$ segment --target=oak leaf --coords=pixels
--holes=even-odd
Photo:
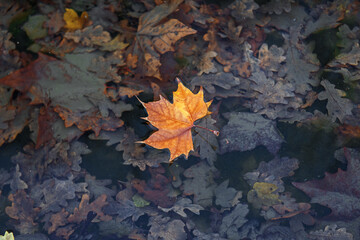
[[[144,118],[146,120],[159,130],[154,133],[147,139],[141,142],[158,149],[168,148],[170,151],[170,162],[173,162],[175,158],[176,158],[183,154],[187,158],[190,151],[194,150],[191,132],[192,127],[195,127],[194,122],[199,119],[204,117],[209,113],[208,108],[212,101],[206,102],[204,100],[203,88],[202,87],[196,95],[188,89],[178,80],[178,89],[174,92],[173,99],[173,104],[161,96],[159,101],[146,103],[142,103],[148,113],[148,117]]]
[[[79,29],[82,29],[87,21],[88,21],[88,13],[86,12],[82,12],[81,16],[79,17],[77,13],[73,9],[65,8],[66,12],[64,13],[63,18],[65,22],[66,23],[64,27],[69,30],[72,31]]]

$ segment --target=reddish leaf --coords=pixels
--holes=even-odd
[[[293,182],[293,185],[303,191],[312,198],[311,202],[320,204],[331,208],[332,212],[328,217],[330,218],[343,219],[353,219],[360,216],[360,174],[359,176],[360,168],[360,159],[359,154],[357,151],[344,148],[344,153],[348,161],[347,172],[339,168],[337,173],[325,173],[325,179],[308,181],[303,183]]]

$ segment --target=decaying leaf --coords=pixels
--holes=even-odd
[[[246,218],[247,213],[248,214],[249,210],[247,205],[245,204],[240,204],[239,202],[239,204],[235,206],[229,214],[225,215],[222,221],[219,232],[222,237],[226,237],[228,239],[238,239],[238,229],[245,224],[248,220]]]
[[[331,84],[328,80],[324,80],[320,83],[325,89],[325,91],[321,92],[320,92],[318,96],[319,100],[323,100],[327,99],[327,105],[326,105],[328,112],[328,114],[334,122],[337,118],[341,122],[343,122],[344,118],[348,115],[352,114],[351,110],[352,110],[354,106],[352,102],[348,99],[342,97],[342,91],[338,89],[336,89],[334,84]]]
[[[284,12],[288,12],[287,13],[291,11],[291,3],[293,3],[296,1],[294,0],[271,0],[265,4],[261,5],[260,9],[262,12],[266,12],[270,14],[272,14],[274,13],[278,15]]]
[[[170,162],[174,162],[174,159],[184,154],[186,158],[187,158],[190,151],[194,150],[191,132],[191,128],[195,126],[194,122],[199,119],[204,117],[209,113],[208,108],[211,102],[205,102],[202,87],[196,95],[188,89],[178,80],[178,88],[173,97],[173,103],[171,103],[163,97],[161,95],[159,101],[146,103],[142,103],[148,113],[148,117],[144,118],[157,128],[158,130],[147,139],[142,142],[147,144],[155,148],[160,149],[168,148],[170,151]]]
[[[253,185],[253,189],[248,192],[247,198],[248,202],[252,203],[253,204],[255,208],[259,208],[263,206],[272,206],[279,203],[280,202],[279,197],[279,196],[276,192],[277,189],[278,191],[278,187],[274,184],[263,182],[257,182]]]
[[[338,228],[336,224],[332,225],[329,225],[324,228],[324,230],[311,231],[309,235],[309,239],[318,240],[352,240],[354,239],[352,234],[347,232],[346,229],[347,228]]]
[[[0,240],[15,240],[14,236],[12,232],[5,231],[5,234],[4,235],[0,235]]]
[[[122,102],[119,103],[120,105],[112,103],[103,93],[105,83],[86,70],[89,63],[88,59],[89,55],[76,55],[68,56],[68,61],[61,61],[39,53],[39,58],[24,68],[18,70],[4,78],[0,79],[0,83],[13,87],[26,94],[32,99],[32,103],[37,104],[42,103],[46,105],[50,102],[54,109],[65,122],[65,126],[69,127],[75,124],[80,130],[85,131],[93,129],[98,135],[101,129],[114,130],[124,123],[119,119],[121,110],[130,110],[132,107]]]
[[[235,17],[237,20],[241,21],[247,18],[251,18],[250,19],[254,18],[254,13],[252,12],[259,8],[259,5],[253,0],[235,0],[232,4],[228,6],[232,11],[231,10],[231,15]]]
[[[65,24],[64,28],[65,28],[71,31],[82,29],[88,20],[89,17],[87,12],[82,12],[81,16],[79,17],[77,13],[72,9],[66,8],[63,17]]]
[[[34,208],[34,201],[28,196],[24,190],[18,190],[15,194],[10,194],[8,198],[12,202],[12,206],[7,206],[5,209],[6,214],[11,218],[17,220],[17,222],[15,225],[15,229],[19,231],[22,234],[27,234],[34,233],[37,229],[37,224],[35,221],[41,208]]]
[[[198,204],[204,207],[210,206],[212,203],[212,199],[214,195],[214,191],[216,186],[214,185],[214,181],[215,169],[210,167],[203,161],[185,170],[183,174],[187,179],[183,182],[184,194],[189,195],[194,195],[194,203]]]
[[[201,206],[197,204],[193,204],[191,200],[188,198],[182,198],[174,204],[175,205],[170,208],[163,208],[159,206],[160,209],[165,212],[173,211],[183,217],[187,217],[187,214],[183,211],[186,209],[198,215],[200,214],[200,210],[204,210],[205,209]]]
[[[92,211],[92,212],[96,213],[96,219],[102,221],[108,221],[112,219],[112,217],[104,214],[102,211],[103,207],[108,204],[106,200],[107,196],[104,194],[101,195],[89,204],[89,196],[88,194],[84,194],[83,196],[82,194],[81,202],[79,203],[79,207],[74,209],[74,213],[69,216],[68,218],[68,222],[79,223],[84,220],[86,220],[88,213]]]
[[[179,240],[186,239],[186,233],[184,229],[185,225],[182,221],[177,219],[171,220],[170,217],[163,217],[160,215],[153,217],[150,218],[148,226],[149,225],[150,226],[148,238],[150,240],[164,239],[168,239]]]
[[[183,0],[175,0],[157,6],[150,11],[140,16],[139,23],[136,35],[136,38],[131,55],[132,59],[135,55],[138,59],[137,64],[137,69],[141,67],[145,76],[152,76],[161,79],[159,68],[161,65],[160,58],[160,54],[163,54],[168,51],[174,51],[173,44],[180,39],[188,35],[196,33],[197,31],[188,27],[177,19],[171,19],[162,23],[160,22],[174,11]]]
[[[311,197],[311,202],[320,204],[331,208],[332,211],[328,218],[345,219],[354,219],[360,215],[359,190],[360,179],[357,173],[360,169],[360,159],[359,154],[356,150],[348,149],[343,149],[343,150],[348,162],[347,171],[345,171],[339,168],[337,173],[325,173],[325,177],[320,180],[313,180],[302,183],[298,182],[293,182],[294,186],[304,191],[307,195]]]
[[[259,114],[243,112],[233,112],[227,115],[227,117],[229,120],[228,124],[225,126],[221,132],[220,139],[220,152],[225,153],[231,151],[244,151],[251,150],[260,145],[264,145],[270,153],[276,153],[280,148],[280,146],[283,141],[283,139],[279,133],[273,121],[264,118]]]
[[[217,186],[217,187],[214,191],[214,192],[216,199],[215,203],[220,206],[224,208],[229,208],[233,207],[239,203],[239,200],[242,196],[242,192],[240,191],[235,190],[234,188],[228,187],[229,181],[230,180],[226,180]]]

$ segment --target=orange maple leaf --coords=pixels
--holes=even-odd
[[[168,148],[170,151],[170,164],[176,158],[183,154],[187,158],[190,151],[194,150],[191,131],[192,127],[204,128],[193,124],[195,121],[209,114],[208,108],[212,101],[206,102],[205,103],[203,91],[202,87],[197,94],[193,93],[183,85],[177,77],[178,88],[173,95],[173,104],[160,95],[160,100],[154,102],[144,103],[140,101],[148,112],[148,117],[143,118],[159,129],[147,139],[141,142],[158,149]],[[208,129],[218,136],[218,131]]]

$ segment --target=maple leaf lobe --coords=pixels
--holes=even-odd
[[[202,87],[196,95],[188,89],[178,80],[178,88],[173,95],[173,104],[160,95],[160,100],[153,102],[145,103],[141,102],[147,111],[149,116],[144,118],[159,130],[155,132],[150,136],[151,137],[141,142],[158,149],[168,148],[170,151],[170,162],[183,154],[187,158],[190,151],[194,150],[191,131],[195,121],[209,114],[208,108],[212,101],[206,102],[204,100],[203,88]]]

